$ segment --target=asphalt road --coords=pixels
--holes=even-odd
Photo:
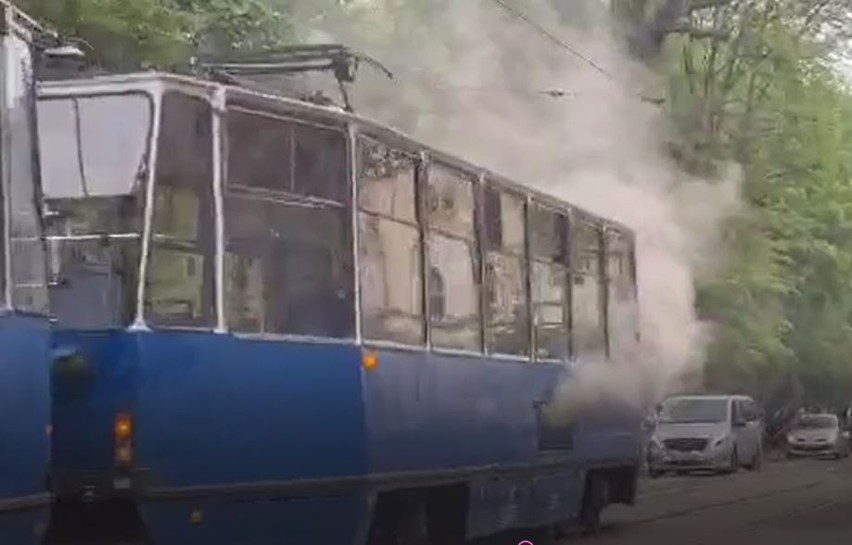
[[[573,535],[557,544],[526,533],[500,536],[475,542],[484,545],[605,545],[845,545],[852,542],[852,458],[839,461],[806,460],[782,461],[766,464],[760,473],[741,470],[737,474],[720,476],[714,475],[668,476],[657,479],[641,478],[637,506],[611,506],[604,514],[604,529],[596,536]],[[88,541],[78,545],[94,545]]]
[[[637,505],[632,507],[613,506],[605,514],[605,528],[599,536],[569,539],[566,543],[580,543],[584,545],[710,545],[785,545],[789,544],[838,545],[852,542],[852,459],[841,461],[803,460],[786,461],[767,464],[761,472],[753,473],[742,470],[735,475],[666,477],[642,480]]]

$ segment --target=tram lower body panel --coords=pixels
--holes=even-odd
[[[50,422],[49,325],[45,318],[11,313],[0,314],[0,543],[36,543],[49,512],[49,497],[47,486],[50,447],[49,426]]]
[[[305,543],[340,543],[338,535],[353,535],[362,522],[369,498],[365,488],[366,453],[361,391],[361,351],[355,345],[263,340],[200,332],[114,332],[57,334],[56,353],[78,353],[86,370],[59,378],[54,410],[57,435],[53,466],[59,501],[131,499],[135,504],[151,542],[160,545],[181,544],[206,539],[205,545],[240,542],[249,545],[281,542],[283,532],[304,537]],[[116,464],[114,421],[119,413],[132,416],[132,470]]]
[[[408,351],[377,350],[374,365],[362,366],[362,350],[355,345],[250,339],[205,332],[115,332],[58,335],[57,350],[82,354],[87,371],[60,378],[55,414],[57,442],[54,463],[60,498],[78,498],[88,489],[95,499],[125,497],[134,500],[152,543],[170,545],[203,538],[206,545],[236,542],[259,545],[297,536],[305,543],[360,543],[370,519],[371,504],[382,491],[462,482],[469,491],[469,534],[482,536],[506,527],[533,526],[572,517],[578,509],[585,472],[596,465],[631,466],[638,458],[631,418],[600,418],[590,427],[583,421],[549,423],[541,414],[559,380],[570,380],[570,367]],[[115,468],[113,425],[116,413],[133,414],[133,472]]]
[[[635,480],[638,471],[640,414],[635,409],[605,398],[569,411],[572,400],[556,397],[556,392],[571,392],[563,382],[575,380],[572,364],[539,364],[495,358],[392,350],[377,350],[377,366],[364,374],[365,408],[372,474],[400,473],[428,484],[433,473],[438,483],[459,480],[468,484],[467,537],[483,536],[514,527],[532,527],[574,519],[580,508],[588,471],[617,471],[620,480]],[[618,501],[631,502],[635,493],[627,492]]]

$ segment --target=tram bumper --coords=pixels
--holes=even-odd
[[[117,500],[135,500],[144,496],[149,487],[150,481],[150,471],[143,469],[116,469],[106,470],[55,470],[51,476],[51,487],[56,497],[63,501],[74,501],[95,502]]]

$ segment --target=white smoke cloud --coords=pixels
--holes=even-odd
[[[735,170],[718,180],[694,180],[679,170],[665,152],[668,129],[660,109],[638,99],[638,89],[652,79],[620,50],[601,2],[566,1],[560,13],[546,0],[510,2],[605,71],[592,66],[489,0],[434,0],[416,8],[399,0],[349,2],[344,8],[326,10],[320,18],[307,7],[294,9],[311,25],[313,42],[342,42],[383,62],[396,76],[393,82],[364,67],[353,89],[355,110],[402,129],[420,140],[630,226],[636,232],[641,326],[637,361],[578,368],[579,379],[565,383],[563,399],[578,401],[604,396],[641,405],[679,386],[684,376],[699,371],[706,337],[694,311],[694,279],[698,270],[719,259],[717,240],[721,224],[738,206],[738,176]],[[561,91],[557,98],[542,91]]]

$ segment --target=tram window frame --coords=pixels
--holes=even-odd
[[[351,144],[343,127],[323,125],[253,107],[249,108],[237,102],[228,105],[223,124],[224,157],[223,210],[225,269],[223,292],[226,326],[237,334],[290,336],[301,338],[323,338],[352,339],[355,335],[356,314],[354,293],[355,279],[352,221],[351,179],[349,157]],[[301,129],[333,131],[341,147],[334,152],[340,161],[340,202],[298,193],[299,182],[293,178],[290,183],[271,188],[235,183],[231,177],[234,161],[249,141],[235,137],[233,121],[236,116],[250,116],[264,123],[278,123],[282,133],[288,132],[293,136],[286,141],[283,151],[272,138],[271,152],[262,156],[280,160],[283,154],[290,162],[284,167],[295,176],[297,171],[295,147]],[[254,308],[247,308],[238,316],[235,307],[246,296],[235,286],[236,276],[241,270],[234,268],[240,259],[253,260],[256,266],[255,275],[260,294]],[[305,268],[300,266],[302,281],[289,282],[295,274],[299,252],[317,257],[318,274],[305,274]],[[239,209],[238,202],[256,211],[249,218],[261,223],[253,226],[235,221],[233,211]],[[239,239],[233,238],[238,232],[237,224],[248,230]],[[283,228],[294,221],[301,226],[297,229]],[[320,222],[316,229],[307,225],[314,219]]]
[[[47,283],[46,250],[37,181],[39,170],[34,149],[37,144],[37,127],[32,126],[35,104],[28,100],[20,100],[25,94],[29,84],[25,78],[14,81],[12,87],[6,89],[14,95],[14,105],[8,108],[6,121],[12,127],[18,126],[23,129],[7,135],[3,160],[7,162],[7,176],[4,181],[6,224],[5,241],[8,261],[4,263],[9,273],[7,286],[9,298],[7,302],[11,306],[28,312],[45,313],[49,310]]]
[[[529,238],[526,197],[523,193],[504,189],[486,181],[482,188],[482,199],[483,249],[481,258],[483,262],[482,292],[485,299],[483,323],[486,353],[530,359],[533,344],[530,332],[530,320],[529,265],[526,255],[526,246]],[[518,276],[512,279],[517,283],[513,286],[494,280],[500,278],[510,278],[505,275],[495,275],[494,268],[501,263],[505,265],[509,263],[517,267]],[[498,310],[506,310],[502,295],[507,290],[515,291],[516,299],[510,302],[512,320],[494,320]],[[506,228],[506,222],[513,214],[518,224],[515,230]],[[506,241],[506,234],[520,232],[520,240]],[[507,204],[515,205],[507,211]]]
[[[571,276],[569,257],[571,229],[566,212],[533,200],[529,208],[528,221],[530,236],[530,271],[531,305],[533,321],[533,334],[535,350],[536,361],[566,361],[570,358],[572,343],[570,292],[569,280]],[[556,340],[565,338],[560,347],[561,353],[550,350],[546,353],[542,352],[540,340],[546,337],[539,332],[553,328]],[[560,299],[558,303],[553,299],[546,300],[537,298],[541,291],[538,287],[538,281],[546,277],[549,281],[549,285],[560,288]],[[561,321],[545,322],[540,319],[539,311],[559,305],[561,312]],[[537,232],[544,233],[536,228],[540,221],[551,223],[548,229],[551,240],[546,243],[533,235]],[[538,270],[547,271],[544,275],[537,274]]]
[[[424,217],[421,221],[426,247],[426,263],[431,276],[432,267],[436,269],[443,281],[444,314],[436,316],[427,306],[430,348],[444,350],[481,353],[483,345],[482,289],[481,268],[482,258],[479,241],[479,230],[477,226],[478,190],[477,176],[441,161],[431,161],[425,168],[425,183],[420,184],[418,197],[424,209]],[[450,276],[441,268],[450,262],[438,263],[434,260],[440,246],[451,260],[454,249],[457,257],[465,256],[470,267],[470,291],[472,312],[467,314],[453,313],[449,301],[465,301],[460,297],[455,296],[454,284],[447,281]],[[465,184],[469,198],[470,218],[460,217],[465,224],[461,226],[436,221],[436,215],[448,207],[446,195],[435,194],[438,178],[441,185]],[[433,282],[426,282],[427,302],[439,294],[433,292]],[[466,252],[460,252],[460,245],[464,245]],[[463,332],[453,340],[453,333]],[[469,328],[466,332],[459,325]],[[440,171],[442,178],[435,176]]]
[[[417,155],[368,136],[358,134],[356,143],[358,198],[357,209],[359,268],[357,275],[361,293],[360,312],[362,335],[367,342],[387,342],[411,346],[423,346],[426,342],[426,317],[424,296],[422,231],[418,219],[418,173],[423,166]],[[395,274],[382,270],[381,274],[382,304],[376,306],[377,315],[373,315],[364,303],[372,298],[371,288],[376,286],[365,282],[367,275],[373,272],[372,263],[368,263],[367,233],[369,224],[378,233],[395,229],[405,231],[414,241],[404,254],[391,251],[389,255],[400,255],[399,259],[407,259],[411,268],[410,274]],[[395,188],[405,184],[405,194],[400,197],[394,189],[388,203],[384,190],[376,191],[377,202],[369,202],[365,172],[367,156],[371,151],[377,154],[384,154],[383,158],[389,162],[405,163],[392,179]],[[390,322],[394,316],[405,319],[405,313],[416,325],[416,331],[395,330]],[[404,279],[411,278],[413,282],[409,290],[392,289],[390,279]],[[398,307],[391,307],[388,300],[392,295],[410,290],[408,301],[401,301]],[[391,178],[372,177],[373,180],[388,182]],[[385,255],[385,247],[380,247],[380,254]],[[410,308],[403,308],[407,302]]]
[[[45,218],[43,227],[47,244],[48,274],[48,298],[52,313],[67,327],[82,329],[101,329],[129,326],[136,315],[144,219],[156,109],[152,93],[142,90],[106,90],[95,92],[70,92],[39,97],[37,104],[40,148],[70,147],[71,157],[58,157],[53,153],[39,156],[42,179],[41,198],[53,217]],[[90,141],[91,133],[83,135],[90,124],[91,105],[103,104],[114,100],[122,101],[141,99],[144,103],[144,132],[140,132],[143,144],[129,192],[89,192],[86,173],[92,166],[92,157],[102,158],[102,154],[86,155],[86,149],[98,150],[97,146],[82,145],[83,140]],[[96,277],[109,262],[108,286],[89,287],[103,295],[96,305],[89,304],[84,312],[79,311],[79,298],[86,298],[86,289],[80,290],[76,273],[84,272],[86,281]],[[80,190],[69,195],[65,183],[58,187],[50,180],[51,172],[59,172],[67,178],[69,169],[78,180],[72,185]],[[58,119],[51,107],[64,111],[65,119]],[[93,115],[97,119],[111,119],[115,116]],[[126,134],[115,141],[127,143]]]
[[[603,221],[575,213],[571,223],[572,230],[570,242],[571,306],[572,359],[606,359],[608,355],[608,343],[606,329],[606,279],[602,264],[604,252],[603,229]],[[590,309],[581,310],[578,305],[583,305],[583,299],[580,295],[577,286],[591,280],[596,300],[596,324],[582,323]],[[594,241],[594,246],[587,244]]]
[[[215,276],[216,246],[214,235],[216,218],[214,179],[215,143],[213,125],[215,111],[210,101],[205,97],[175,90],[167,90],[162,95],[159,115],[162,120],[158,139],[154,179],[151,232],[145,283],[143,307],[146,321],[159,328],[214,328],[217,322]],[[199,275],[200,282],[189,299],[161,298],[164,302],[173,301],[189,302],[190,316],[155,310],[156,301],[162,297],[157,291],[162,283],[153,276],[157,264],[162,260],[176,271],[180,262],[173,258],[178,256],[185,256],[183,276],[188,280]],[[168,224],[161,228],[161,221],[183,219],[185,215],[173,213],[176,203],[168,197],[180,194],[181,189],[194,203],[195,216],[190,234],[169,232],[176,225]],[[170,145],[168,138],[188,138],[188,135],[167,134],[165,129],[181,115],[188,116],[190,111],[195,115],[193,120],[186,118],[185,122],[194,122],[196,132],[202,132],[191,153],[187,153],[186,146]],[[171,156],[176,165],[171,167],[179,172],[180,183],[166,182],[163,177],[169,173],[171,180],[176,175],[164,169],[166,153],[180,154]],[[184,103],[173,111],[169,111],[173,100],[179,100]],[[185,157],[191,157],[193,164],[188,167]],[[197,308],[193,309],[192,298],[196,299]],[[171,216],[163,216],[164,211],[172,212]],[[190,178],[190,186],[181,183]],[[188,103],[195,103],[191,111]],[[178,128],[185,130],[189,125]]]
[[[635,241],[633,235],[625,229],[614,227],[608,227],[605,232],[606,295],[607,309],[607,334],[611,356],[616,358],[629,357],[631,348],[635,343],[638,331],[638,297],[634,265]]]

